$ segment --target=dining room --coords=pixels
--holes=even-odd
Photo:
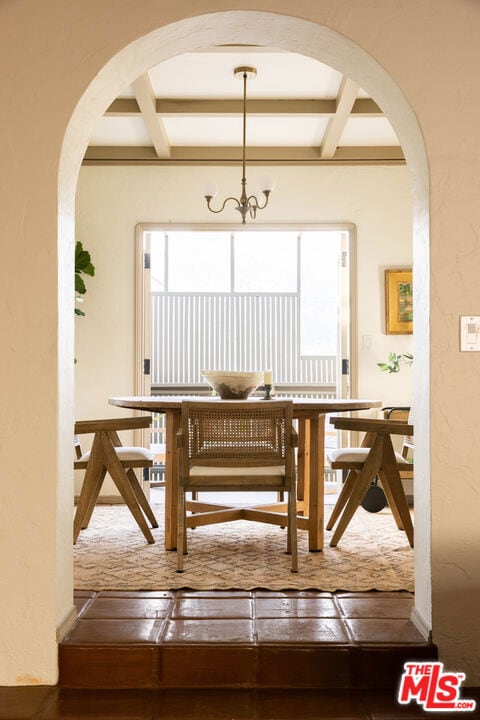
[[[311,355],[299,359],[307,369],[303,377],[287,366],[292,353],[291,338],[282,324],[284,309],[273,321],[281,324],[262,340],[254,337],[260,333],[250,320],[258,310],[252,305],[243,321],[246,342],[257,348],[257,355],[245,353],[237,360],[231,350],[237,330],[232,320],[226,336],[229,316],[220,304],[215,311],[226,315],[218,338],[213,334],[220,321],[215,314],[204,319],[211,334],[209,341],[188,314],[188,302],[193,302],[189,290],[176,292],[178,321],[171,315],[164,336],[155,335],[157,344],[145,354],[145,336],[138,290],[144,271],[138,271],[138,224],[146,232],[157,227],[159,234],[169,230],[203,234],[207,226],[198,219],[203,213],[197,190],[205,173],[198,168],[157,168],[86,166],[81,169],[77,199],[77,236],[90,251],[95,267],[95,277],[86,279],[87,291],[82,306],[87,315],[76,320],[76,419],[99,418],[122,414],[107,403],[110,397],[165,392],[187,386],[208,388],[200,372],[212,366],[218,369],[245,370],[272,368],[276,386],[302,384],[305,390],[340,393],[341,372],[320,382],[321,362]],[[328,352],[336,365],[339,358],[349,357],[349,397],[380,399],[382,406],[409,406],[412,396],[413,374],[408,366],[397,373],[382,373],[377,365],[394,351],[400,354],[412,352],[412,334],[386,335],[385,270],[412,266],[411,227],[411,206],[407,172],[405,166],[373,167],[295,168],[297,188],[304,179],[297,203],[292,203],[288,219],[285,215],[286,198],[280,195],[291,191],[288,186],[291,168],[276,168],[278,188],[269,208],[268,235],[296,233],[302,228],[331,231],[336,218],[348,219],[354,246],[350,271],[352,279],[350,322],[342,353]],[[198,209],[189,219],[180,198],[187,185]],[[226,184],[235,182],[235,168],[218,167],[214,169]],[[163,217],[156,187],[162,175],[168,177],[161,183],[168,214]],[[322,180],[319,199],[309,194],[314,173]],[[143,375],[143,359],[151,359],[151,376]],[[283,361],[276,334],[289,348]],[[166,311],[152,305],[150,321]],[[129,187],[145,185],[143,193],[131,194]],[[106,484],[104,494],[112,496],[115,486]],[[331,333],[336,334],[336,318],[331,317]],[[243,234],[233,224],[239,244]],[[258,351],[262,343],[275,348]],[[312,357],[318,369],[310,372]],[[304,332],[308,340],[308,323]],[[217,356],[210,350],[217,347]],[[298,331],[292,326],[291,335]]]
[[[412,372],[382,374],[377,365],[393,351],[400,354],[412,352],[411,329],[391,335],[387,328],[386,270],[412,267],[412,203],[407,167],[401,160],[351,161],[346,164],[274,161],[275,187],[266,209],[244,227],[228,207],[219,216],[208,213],[201,189],[212,177],[223,188],[233,188],[238,181],[239,163],[206,164],[200,160],[186,165],[168,161],[148,166],[115,159],[115,147],[108,162],[99,159],[99,144],[105,141],[105,128],[99,123],[80,171],[76,209],[76,237],[90,253],[95,266],[95,277],[86,279],[88,292],[81,298],[85,318],[76,318],[76,419],[121,415],[107,402],[111,396],[142,395],[207,389],[201,370],[210,367],[233,370],[271,369],[278,392],[341,398],[375,398],[384,406],[408,406],[412,397]],[[230,89],[226,65],[256,60],[259,74],[251,84],[255,101],[265,89],[262,73],[270,79],[267,95],[288,91],[284,82],[272,74],[276,61],[300,77],[320,76],[325,87],[336,81],[332,70],[301,56],[230,48],[228,52],[195,53],[163,64],[151,72],[152,81],[162,81],[168,96],[172,73],[176,78],[175,93],[183,97],[193,93],[188,70],[196,60],[205,71],[196,94],[215,95],[208,85],[221,83],[227,98],[238,91],[236,81]],[[253,153],[262,137],[261,115],[247,118]],[[272,169],[257,161],[247,165],[249,182],[254,188],[263,172]],[[99,496],[102,502],[118,501],[118,492],[107,476]],[[140,442],[165,442],[159,434],[143,435]],[[234,128],[228,125],[229,145],[240,144]],[[294,89],[295,97],[312,90],[309,86]],[[78,497],[82,477],[77,472],[75,492]],[[330,474],[329,481],[338,484],[338,474]],[[132,194],[131,187],[143,189]]]
[[[410,182],[405,162],[292,163],[275,161],[275,186],[266,209],[243,227],[231,210],[214,217],[206,210],[202,188],[212,176],[227,193],[239,183],[239,163],[161,163],[153,165],[96,160],[93,143],[80,170],[76,207],[76,236],[90,252],[96,275],[86,280],[87,290],[81,307],[87,314],[76,321],[76,419],[125,417],[129,411],[107,401],[118,396],[211,392],[201,372],[206,368],[272,371],[275,393],[323,397],[375,399],[370,415],[379,407],[409,404],[412,395],[412,372],[385,374],[377,366],[390,352],[411,353],[412,333],[388,334],[384,271],[412,267],[412,211]],[[114,483],[106,478],[89,529],[82,531],[74,553],[89,571],[76,577],[76,591],[173,591],[186,585],[204,591],[234,589],[241,593],[256,588],[333,591],[340,589],[413,592],[413,551],[403,537],[401,551],[391,518],[380,513],[367,517],[374,529],[352,525],[343,542],[354,540],[350,571],[343,563],[341,573],[337,570],[335,550],[324,543],[324,523],[333,507],[341,475],[330,472],[326,482],[331,486],[315,538],[300,528],[300,579],[293,580],[271,560],[272,552],[260,563],[250,556],[245,563],[255,572],[247,579],[236,559],[230,572],[220,571],[229,557],[223,554],[207,579],[202,562],[183,577],[175,576],[172,540],[163,525],[169,521],[168,489],[145,486],[157,515],[161,515],[154,545],[148,545],[122,504]],[[383,552],[383,563],[360,581],[354,571],[372,566],[364,554],[380,556],[374,533],[394,538]],[[242,542],[241,522],[211,527],[235,547]],[[247,166],[249,183],[257,184],[261,173],[271,169],[258,161]],[[277,316],[258,309],[276,293],[280,297]],[[319,576],[314,551],[323,548],[326,561]],[[210,311],[199,318],[198,310],[210,292]],[[216,547],[208,541],[203,549],[210,564]],[[301,313],[309,285],[314,288],[306,314]],[[343,296],[338,283],[327,289],[331,277],[341,277],[343,267]],[[324,237],[335,251],[318,253]],[[245,301],[241,291],[250,303],[244,317],[239,309]],[[80,492],[82,474],[76,473],[76,496]],[[284,255],[288,241],[295,249],[295,255]],[[135,549],[130,557],[125,556],[122,544]],[[260,525],[261,543],[269,525]],[[89,538],[94,554],[89,556],[85,538]],[[107,529],[116,526],[115,544]],[[206,528],[193,532],[195,543]],[[151,439],[144,433],[140,441],[148,445]],[[328,376],[328,361],[336,369]],[[231,316],[224,308],[232,302]],[[333,432],[334,444],[341,434]]]

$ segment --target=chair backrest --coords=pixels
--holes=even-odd
[[[136,416],[134,417],[100,419],[81,421],[75,421],[74,434],[89,434],[102,431],[108,432],[115,431],[131,430],[149,428],[151,425],[151,416]]]
[[[292,402],[283,400],[267,402],[257,401],[218,402],[182,401],[182,463],[184,471],[193,465],[228,467],[242,466],[246,467],[285,466],[286,472],[290,474],[293,468],[292,419]]]
[[[410,425],[414,425],[414,410],[413,405],[410,407],[393,407],[383,408],[386,419],[399,420],[406,420]],[[401,453],[406,460],[410,451],[413,451],[414,445],[414,437],[412,436],[406,435],[403,437]]]
[[[81,446],[80,434],[95,434],[103,432],[108,434],[113,445],[120,448],[122,444],[118,436],[118,432],[129,430],[137,430],[149,428],[151,425],[151,416],[134,416],[136,417],[118,418],[111,418],[94,420],[76,421],[74,427],[74,447],[76,460],[74,463],[74,469],[85,469],[87,462],[80,462],[83,454]],[[139,467],[146,467],[149,463],[142,465],[136,465]],[[133,466],[131,462],[129,466]]]

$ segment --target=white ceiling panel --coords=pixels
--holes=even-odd
[[[242,82],[233,76],[234,67],[247,65],[257,67],[257,77],[247,83],[247,96],[253,98],[294,98],[304,99],[335,98],[342,78],[340,73],[326,65],[310,58],[295,53],[279,52],[258,52],[243,49],[243,51],[186,53],[168,60],[148,70],[156,98],[187,98],[198,99],[215,98],[230,99],[241,98],[243,93]],[[130,88],[122,97],[134,96]]]
[[[328,121],[324,118],[308,117],[250,117],[247,121],[247,146],[299,146],[320,145]],[[164,118],[163,121],[171,146],[242,146],[242,118],[229,117],[225,118],[199,117],[193,118],[180,117],[176,118]]]
[[[90,140],[90,145],[95,146],[148,146],[152,144],[151,139],[144,122],[141,116],[137,117],[103,117],[98,120],[93,130]]]
[[[340,139],[339,146],[399,146],[399,141],[389,121],[385,118],[380,117],[378,118],[349,118]]]

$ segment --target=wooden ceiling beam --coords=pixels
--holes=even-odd
[[[116,164],[120,165],[141,164],[184,165],[241,165],[242,147],[171,147],[170,158],[159,158],[152,146],[89,146],[82,164],[89,165]],[[401,147],[397,146],[365,146],[360,147],[339,147],[332,158],[320,158],[316,147],[249,147],[248,164],[294,164],[301,165],[326,164],[406,164]]]
[[[136,100],[156,152],[159,158],[166,158],[170,157],[170,146],[163,122],[156,112],[156,101],[150,79],[148,73],[145,73],[132,83]]]
[[[334,157],[346,124],[352,112],[360,87],[356,82],[344,76],[339,90],[336,113],[329,121],[327,126],[320,150],[320,157],[326,159]]]
[[[339,112],[338,101],[334,99],[305,100],[301,99],[282,100],[276,99],[257,100],[253,99],[248,101],[248,115],[252,115],[268,117],[275,116],[303,116],[334,117]],[[225,100],[165,99],[154,99],[156,114],[163,117],[234,116],[241,115],[243,110],[242,101],[233,99]],[[104,114],[108,117],[127,117],[136,116],[141,112],[139,104],[135,98],[119,98],[112,103]],[[383,117],[383,113],[379,107],[373,100],[366,98],[360,98],[355,100],[351,109],[351,115],[358,117]]]

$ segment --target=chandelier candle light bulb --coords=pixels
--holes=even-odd
[[[212,199],[215,198],[219,191],[218,185],[215,182],[209,181],[205,184],[203,194],[208,200],[208,198]]]

